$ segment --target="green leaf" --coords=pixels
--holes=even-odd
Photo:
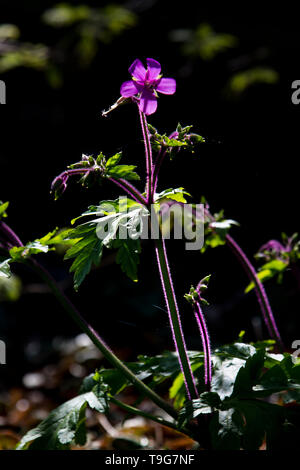
[[[106,168],[110,168],[116,166],[119,162],[122,156],[122,152],[120,152],[116,154],[108,159],[106,164]]]
[[[257,274],[258,279],[262,282],[263,282],[273,277],[282,272],[287,268],[288,264],[288,263],[282,261],[277,259],[275,259],[267,263],[262,266]],[[246,287],[245,292],[246,293],[250,292],[251,290],[255,288],[255,286],[254,282],[252,282]]]
[[[74,225],[75,222],[83,217],[95,215],[99,216],[103,215],[107,215],[111,213],[116,213],[122,209],[126,211],[129,206],[130,208],[130,203],[131,201],[135,203],[136,205],[135,201],[129,200],[125,198],[124,203],[125,205],[123,209],[121,197],[120,199],[114,200],[107,200],[100,202],[98,206],[94,205],[89,206],[87,211],[86,211],[79,216],[71,220],[71,224]]]
[[[128,180],[140,180],[140,178],[138,174],[134,171],[136,167],[135,165],[116,165],[118,166],[110,167],[108,168],[106,174],[111,177],[118,178],[120,178]]]
[[[259,349],[254,355],[248,358],[245,364],[239,371],[236,378],[232,395],[233,396],[239,395],[240,396],[245,394],[247,395],[252,392],[252,388],[258,381],[259,377],[261,374],[265,359],[265,349]]]
[[[184,195],[191,196],[189,193],[184,190],[184,188],[180,187],[175,189],[170,188],[163,191],[155,195],[155,203],[160,203],[165,199],[170,199],[175,201],[178,202],[186,203],[187,202],[184,196]]]
[[[223,209],[218,213],[214,214],[214,221],[211,221],[210,217],[207,217],[205,223],[205,235],[204,239],[205,243],[200,252],[205,252],[208,247],[214,248],[220,246],[225,245],[226,241],[226,236],[230,230],[232,226],[239,226],[238,222],[232,219],[225,219]],[[205,204],[205,199],[201,202]]]
[[[245,364],[245,360],[235,357],[231,357],[227,359],[223,360],[219,357],[213,357],[213,374],[212,379],[211,390],[217,392],[222,399],[231,395],[235,385],[235,381],[238,374],[240,370]]]
[[[291,372],[291,378],[295,380],[299,383],[300,383],[300,364],[299,364],[292,367]]]
[[[144,356],[138,356],[138,361],[126,363],[126,365],[140,380],[153,379],[149,386],[154,387],[168,379],[174,380],[180,372],[180,367],[177,354],[173,352],[167,351],[161,355],[152,357]],[[113,395],[120,393],[124,388],[130,385],[126,377],[120,372],[114,369],[102,369],[84,379],[80,392],[84,393],[92,390],[95,384],[99,380],[101,380],[109,386],[110,392]],[[200,376],[204,384],[203,375],[200,370],[203,363],[203,354],[198,352],[189,351],[188,353],[193,369]]]
[[[205,243],[202,249],[201,248],[201,252],[203,252],[205,251],[207,247],[215,248],[219,246],[225,245],[226,241],[225,238],[225,234],[224,236],[218,233],[211,233],[211,234],[205,237]]]
[[[9,278],[11,277],[11,273],[10,266],[11,258],[7,258],[9,259],[0,260],[0,277],[5,278]]]
[[[26,259],[32,255],[35,255],[41,253],[47,253],[49,250],[49,246],[46,244],[42,243],[42,238],[41,240],[37,239],[32,242],[28,242],[25,246],[11,248],[9,252],[11,257],[13,261],[21,261],[24,259]]]
[[[113,156],[108,159],[106,163],[106,174],[109,178],[109,176],[116,178],[120,178],[128,180],[140,180],[140,178],[138,174],[134,171],[136,167],[135,165],[118,165],[119,162],[122,156],[122,152],[119,152]]]
[[[220,406],[221,402],[220,398],[218,394],[214,392],[203,392],[198,399],[191,400],[186,403],[184,407],[180,410],[179,414],[179,418],[178,422],[180,427],[184,425],[184,424],[192,419],[196,418],[202,414],[210,414],[213,412],[213,408]]]
[[[186,389],[184,379],[182,372],[180,372],[175,379],[172,384],[169,390],[169,397],[174,400],[173,405],[176,409],[180,409],[184,404],[186,400]],[[204,391],[205,384],[204,383],[204,369],[203,360],[200,360],[195,363],[192,363],[191,366],[192,371],[195,378],[198,382],[197,387],[198,391],[202,390]]]
[[[280,432],[285,419],[284,415],[285,411],[283,407],[258,400],[254,401],[248,400],[240,400],[235,403],[236,409],[240,412],[244,420],[242,446],[244,450],[258,450],[262,444],[265,437],[267,441],[267,449],[272,451],[272,442]]]
[[[128,211],[112,213],[94,220],[92,222],[97,224],[97,236],[102,239],[103,245],[112,249],[114,241],[119,237],[122,240],[126,240],[131,239],[136,240],[140,235],[143,229],[144,217],[148,217],[149,214],[147,209],[139,204],[137,204]]]
[[[46,253],[51,250],[50,245],[54,245],[62,242],[63,238],[66,234],[66,231],[60,234],[57,234],[58,229],[56,229],[42,237],[31,242],[29,242],[24,246],[16,246],[10,249],[10,253],[12,260],[19,262],[24,260],[33,255],[41,253]]]
[[[79,226],[68,232],[68,237],[64,240],[76,239],[76,241],[72,247],[66,252],[64,259],[66,260],[75,258],[70,268],[70,272],[74,272],[74,288],[77,290],[91,269],[93,265],[99,266],[102,257],[103,243],[97,236],[95,224],[85,224]]]
[[[141,251],[141,247],[140,240],[135,240],[130,238],[125,240],[117,239],[113,241],[112,248],[117,249],[116,261],[120,266],[122,270],[132,281],[137,282],[137,275],[139,260],[139,255]]]
[[[87,406],[101,413],[106,413],[108,405],[106,393],[107,393],[107,386],[97,384],[92,391],[80,395],[68,401],[51,412],[47,418],[36,427],[23,436],[16,449],[23,450],[30,448],[32,450],[44,450],[67,449],[72,442],[80,445],[84,445],[86,440],[85,425],[85,410]]]
[[[102,369],[97,371],[93,374],[91,374],[84,379],[82,385],[80,389],[80,393],[84,393],[92,391],[97,383],[105,383],[108,387],[110,395],[117,395],[128,386],[132,385],[124,375],[123,373],[116,369]],[[153,376],[153,371],[144,366],[145,364],[142,360],[136,363],[126,363],[126,365],[140,380],[144,380],[152,376]]]
[[[243,422],[241,414],[233,408],[230,408],[226,410],[220,410],[213,415],[210,425],[210,429],[212,445],[214,450],[241,450],[241,440],[243,432],[242,428]]]
[[[93,264],[98,266],[101,260],[103,246],[112,249],[117,248],[116,262],[120,265],[122,270],[133,280],[137,281],[137,266],[139,262],[140,244],[139,236],[143,229],[144,218],[149,216],[148,210],[140,204],[128,198],[122,198],[112,201],[104,201],[97,206],[90,206],[88,210],[79,217],[73,220],[72,223],[84,216],[98,215],[99,217],[70,230],[67,234],[65,241],[72,239],[76,239],[75,244],[66,252],[65,259],[75,258],[70,270],[74,275],[75,288],[77,289],[91,269]]]
[[[247,344],[239,342],[237,342],[217,348],[215,352],[223,359],[228,358],[237,358],[242,359],[245,361],[256,353],[256,345]]]
[[[183,127],[178,123],[177,128],[175,133],[173,132],[169,137],[165,134],[161,135],[158,132],[152,125],[148,125],[151,140],[151,144],[154,151],[157,151],[163,148],[169,155],[172,160],[181,148],[188,149],[193,153],[195,145],[201,142],[205,142],[204,138],[199,135],[194,133],[190,133],[192,126],[187,126]]]
[[[187,143],[187,142],[176,140],[178,139],[170,138],[172,139],[168,138],[170,137],[164,136],[164,144],[165,146],[170,148],[175,147],[180,147],[189,145]]]
[[[3,218],[7,217],[7,215],[6,211],[9,205],[9,202],[2,203],[4,202],[0,201],[0,219]]]

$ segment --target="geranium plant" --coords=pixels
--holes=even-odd
[[[122,152],[115,153],[108,157],[101,153],[95,156],[83,155],[80,161],[72,164],[53,180],[51,191],[56,199],[62,196],[73,177],[79,177],[79,181],[87,190],[105,179],[123,191],[118,199],[102,201],[89,207],[85,212],[72,221],[71,228],[60,230],[56,229],[43,237],[24,244],[6,222],[8,203],[0,203],[0,276],[9,277],[14,263],[24,263],[47,283],[56,298],[68,315],[91,340],[111,365],[111,369],[100,369],[84,379],[78,395],[51,412],[38,426],[25,434],[16,449],[67,449],[72,444],[84,445],[86,441],[85,412],[87,406],[100,413],[108,413],[111,402],[132,415],[140,415],[190,436],[200,449],[256,450],[261,448],[274,449],[292,447],[296,441],[300,420],[300,362],[285,349],[263,282],[277,273],[282,273],[290,263],[296,263],[299,257],[299,246],[294,237],[285,237],[283,243],[273,240],[261,248],[258,257],[266,262],[258,273],[230,232],[237,222],[225,218],[223,212],[212,214],[207,202],[203,199],[200,204],[187,203],[188,193],[181,187],[158,190],[160,171],[167,159],[180,158],[181,152],[199,154],[205,141],[202,136],[192,132],[192,126],[179,126],[169,135],[159,133],[148,121],[148,117],[157,111],[158,93],[173,95],[176,89],[176,79],[162,77],[160,63],[148,57],[146,68],[138,58],[129,68],[132,79],[123,83],[120,89],[121,98],[107,111],[103,112],[104,117],[125,102],[137,107],[145,151],[146,173],[141,180],[134,165],[121,163]],[[153,239],[153,253],[161,283],[175,350],[153,357],[139,356],[136,362],[126,363],[119,359],[95,330],[89,325],[36,256],[62,244],[67,247],[64,259],[72,261],[70,269],[74,276],[74,289],[79,290],[93,266],[100,266],[103,253],[107,249],[116,251],[116,262],[130,279],[136,282],[143,236]],[[179,304],[176,295],[166,249],[168,223],[175,227],[185,223],[185,235],[191,244],[202,234],[202,244],[196,248],[201,262],[201,253],[210,247],[227,245],[238,259],[250,282],[246,290],[254,289],[268,336],[265,341],[253,344],[243,343],[243,332],[235,343],[212,349],[202,305],[207,303],[205,296],[210,277],[210,268],[206,267],[207,275],[203,280],[195,279],[194,286],[186,286],[185,300],[189,303],[195,317],[195,325],[199,330],[200,351],[188,351],[182,326]],[[163,412],[163,416],[152,415],[135,406],[124,403],[118,395],[132,384],[141,398],[151,399]],[[163,382],[169,386],[169,397],[162,397],[156,390]]]

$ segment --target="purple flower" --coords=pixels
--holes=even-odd
[[[147,70],[140,60],[136,59],[129,68],[129,72],[132,76],[132,80],[124,82],[121,86],[120,92],[123,97],[132,97],[138,94],[139,102],[139,107],[140,111],[147,115],[153,114],[156,110],[157,106],[157,92],[170,95],[175,93],[176,89],[176,83],[175,79],[169,78],[162,78],[161,71],[161,67],[160,63],[153,59],[147,57]]]
[[[266,252],[270,252],[274,255],[278,255],[282,253],[283,252],[287,251],[283,244],[277,240],[270,240],[259,249],[260,254],[261,253]]]

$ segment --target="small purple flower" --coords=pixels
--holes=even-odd
[[[283,240],[282,244],[280,241],[274,239],[269,241],[260,248],[256,256],[258,258],[268,261],[275,259],[280,260],[286,263],[293,262],[294,259],[298,259],[299,257],[298,253],[299,253],[300,244],[297,238],[297,233],[288,238],[284,233],[283,235]]]
[[[132,97],[138,94],[139,102],[139,107],[140,111],[147,115],[153,114],[156,110],[157,106],[157,92],[169,95],[174,94],[176,90],[176,83],[175,79],[169,78],[162,78],[161,71],[161,67],[160,63],[153,59],[147,57],[147,70],[140,60],[136,59],[129,68],[129,72],[132,76],[132,80],[124,82],[121,86],[120,92],[123,97]]]
[[[265,252],[270,252],[272,255],[277,256],[281,254],[282,252],[286,252],[287,251],[286,247],[284,247],[282,243],[277,240],[270,240],[259,249],[259,253],[263,254]]]

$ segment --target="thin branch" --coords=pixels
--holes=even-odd
[[[199,302],[195,301],[193,308],[195,316],[199,329],[203,345],[204,359],[205,379],[205,383],[207,391],[210,391],[211,385],[212,376],[211,355],[211,351],[209,335],[204,315]]]
[[[156,191],[158,182],[158,178],[160,170],[166,156],[168,148],[162,146],[159,151],[155,162],[153,167],[152,178],[152,192],[153,196]],[[168,135],[169,139],[175,139],[178,137],[178,133],[179,132],[175,131]]]
[[[147,203],[147,202],[143,195],[131,184],[127,181],[127,180],[109,177],[108,179],[117,185],[121,188],[126,191],[129,196],[138,202],[144,205],[148,204]]]
[[[152,415],[148,413],[138,409],[130,405],[124,403],[112,396],[110,396],[109,399],[110,401],[118,406],[127,412],[131,414],[137,415],[151,420],[160,424],[168,427],[172,429],[178,430],[178,426],[174,423],[167,421],[160,417]]]
[[[178,307],[168,262],[164,239],[160,237],[156,242],[156,252],[159,271],[164,294],[168,312],[170,325],[171,327],[174,344],[177,352],[181,370],[183,375],[188,397],[190,400],[199,397],[195,381],[188,356]]]
[[[157,188],[158,180],[159,173],[163,162],[167,153],[167,149],[162,150],[162,148],[161,148],[158,154],[153,168],[152,177],[152,194],[155,194]]]
[[[226,236],[226,240],[228,244],[241,263],[244,269],[250,280],[254,283],[256,295],[261,309],[266,326],[271,337],[276,340],[277,343],[281,350],[284,350],[284,346],[278,329],[276,323],[266,292],[262,283],[259,279],[257,275],[256,271],[252,264],[249,260],[244,252],[231,236],[228,233]]]
[[[146,166],[146,185],[147,203],[150,204],[152,203],[152,173],[153,169],[152,154],[152,149],[150,141],[146,115],[139,109],[139,113],[141,124],[145,148]]]
[[[15,233],[7,224],[2,221],[0,221],[0,229],[5,236],[7,237],[10,242],[12,242],[13,246],[23,246],[23,244],[19,237],[15,234]]]

